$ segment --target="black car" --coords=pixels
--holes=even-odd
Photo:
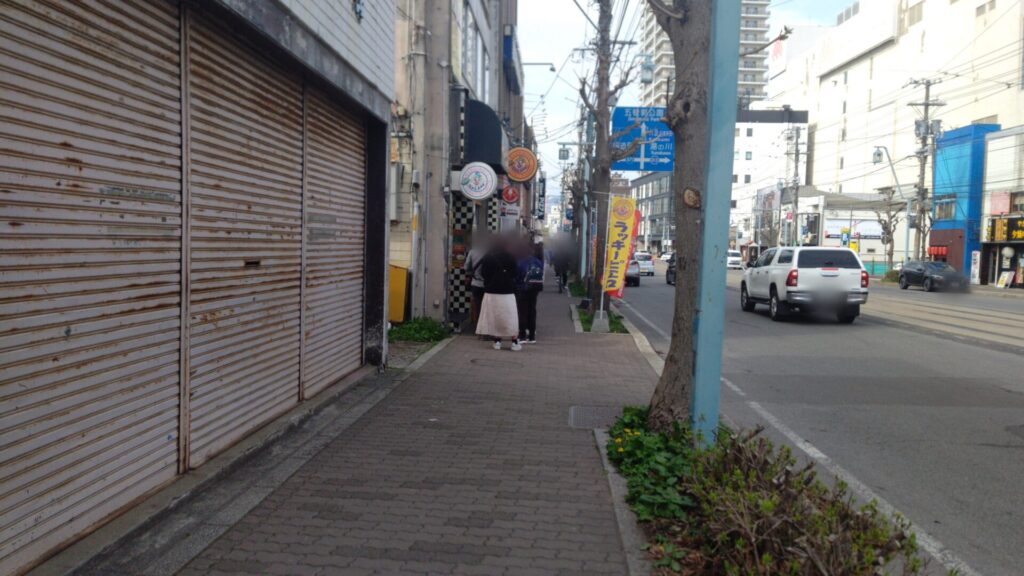
[[[671,285],[675,285],[676,277],[676,261],[674,256],[669,262],[665,277],[666,283]]]
[[[970,290],[970,283],[969,279],[945,262],[922,261],[909,261],[901,268],[899,276],[899,285],[901,289],[906,289],[910,286],[922,286],[926,291],[943,290],[949,290],[966,292]]]

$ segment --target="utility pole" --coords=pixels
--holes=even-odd
[[[800,176],[799,165],[801,152],[800,147],[801,127],[797,126],[792,131],[794,167],[792,190],[793,190],[793,220],[792,224],[793,230],[793,246],[799,246],[799,235],[800,231],[799,220],[799,196]]]
[[[777,225],[773,227],[775,245],[779,246],[783,245],[782,227],[783,217],[783,193],[785,188],[783,179],[778,179],[776,187],[778,199],[777,214]]]
[[[919,173],[917,187],[917,201],[915,259],[921,258],[927,240],[922,232],[927,210],[929,209],[928,196],[928,191],[925,186],[927,161],[930,153],[931,142],[940,128],[937,120],[934,126],[931,120],[930,111],[932,107],[945,106],[944,102],[931,100],[931,87],[936,84],[941,83],[941,79],[911,79],[907,85],[924,86],[925,90],[924,102],[909,103],[909,106],[922,108],[923,120],[915,120],[915,134],[919,140],[920,147],[916,154],[919,161]]]
[[[627,44],[633,41],[613,41],[611,37],[612,11],[612,0],[596,0],[599,9],[595,47],[597,59],[595,84],[591,89],[583,79],[580,89],[581,100],[594,119],[595,138],[593,179],[592,192],[604,196],[592,204],[597,206],[596,217],[597,226],[595,264],[590,283],[591,308],[594,312],[596,321],[591,331],[598,331],[608,324],[605,309],[604,288],[602,282],[605,260],[605,251],[611,178],[611,167],[613,162],[632,154],[640,142],[634,142],[625,150],[613,150],[611,146],[611,104],[631,81],[632,65],[625,68],[615,86],[610,86],[613,60],[612,46],[620,44]]]

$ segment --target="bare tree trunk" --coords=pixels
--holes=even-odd
[[[707,0],[675,0],[670,7],[662,0],[647,0],[657,16],[659,24],[669,36],[674,56],[677,89],[668,103],[667,120],[675,136],[673,193],[675,200],[674,212],[676,224],[675,250],[676,258],[675,309],[672,330],[672,338],[664,369],[651,400],[648,424],[652,430],[669,431],[675,422],[687,423],[691,415],[695,359],[694,333],[699,311],[697,307],[702,231],[701,223],[703,211],[700,196],[705,184],[708,136],[709,55],[711,34],[712,2]]]

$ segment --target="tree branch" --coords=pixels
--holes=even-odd
[[[636,138],[625,148],[619,149],[613,147],[610,152],[612,163],[623,159],[632,156],[641,145],[645,143],[642,138]]]
[[[580,78],[580,85],[579,92],[581,100],[588,111],[596,116],[596,109],[595,105],[591,101],[587,91],[588,85],[585,79]]]
[[[634,121],[632,124],[618,131],[612,133],[609,141],[614,143],[616,141],[625,136],[642,124],[638,121]]]
[[[768,48],[777,42],[787,39],[792,32],[791,28],[784,26],[784,27],[777,37],[765,43],[740,54],[740,57],[748,56],[762,51]]]
[[[658,16],[670,19],[674,19],[682,21],[685,20],[686,15],[685,11],[673,9],[660,0],[647,0],[649,5],[656,14]]]
[[[636,67],[635,62],[623,71],[623,72],[618,83],[609,91],[609,96],[614,96],[631,83],[633,79],[632,75]]]

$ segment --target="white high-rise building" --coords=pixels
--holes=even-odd
[[[754,51],[767,42],[769,8],[770,0],[741,0],[740,41],[740,57],[738,63],[738,94],[740,106],[745,108],[752,102],[766,98],[767,72],[767,50]],[[672,89],[674,77],[674,66],[671,48],[667,35],[658,24],[654,15],[649,8],[645,8],[642,35],[642,53],[645,58],[649,57],[654,66],[654,81],[641,87],[642,106],[665,106],[667,92]]]

